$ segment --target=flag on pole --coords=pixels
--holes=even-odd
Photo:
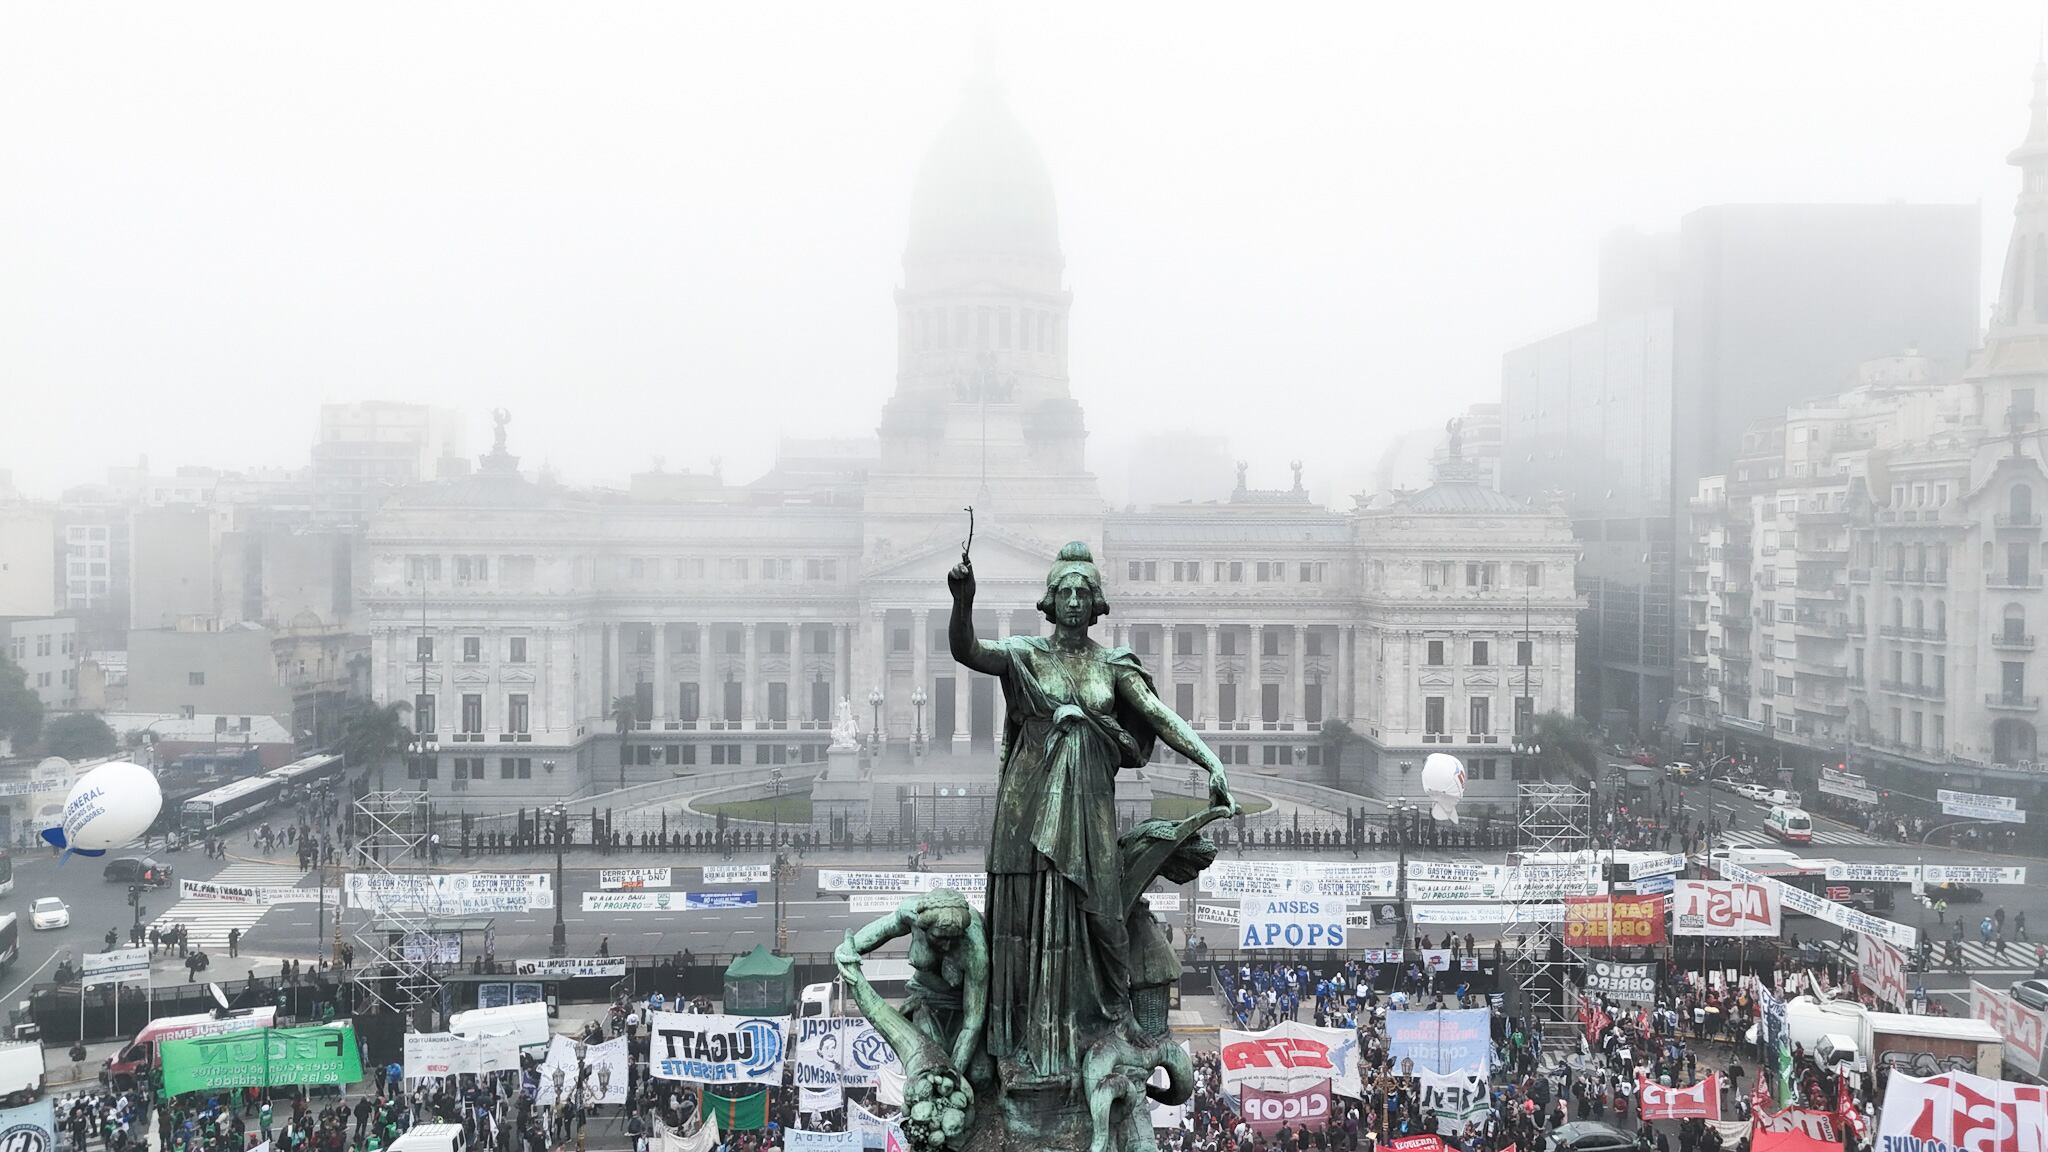
[[[703,1096],[703,1112],[707,1123],[715,1123],[721,1132],[757,1130],[766,1126],[767,1118],[767,1091],[761,1090],[740,1096],[728,1097],[707,1093]]]

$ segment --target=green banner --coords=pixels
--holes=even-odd
[[[295,1085],[351,1085],[362,1079],[359,1049],[351,1023],[310,1027],[252,1029],[221,1035],[169,1040],[159,1045],[164,1093],[174,1096],[193,1091],[211,1091],[247,1087],[281,1087]]]
[[[767,1092],[763,1090],[736,1097],[724,1097],[705,1092],[702,1103],[702,1115],[715,1118],[721,1132],[754,1130],[764,1128],[767,1122]]]

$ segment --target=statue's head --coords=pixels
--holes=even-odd
[[[1048,573],[1045,593],[1037,605],[1042,614],[1053,623],[1087,627],[1110,611],[1102,586],[1102,579],[1085,542],[1075,541],[1064,546]]]
[[[933,889],[920,901],[916,927],[935,943],[946,946],[964,937],[971,923],[971,911],[963,895],[952,889]]]

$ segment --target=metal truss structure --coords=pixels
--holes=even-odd
[[[352,933],[358,953],[357,986],[361,993],[367,993],[382,1010],[401,1013],[409,1020],[418,1020],[422,1004],[438,1009],[442,982],[433,970],[434,936],[430,930],[432,915],[425,905],[409,905],[403,900],[384,903],[354,925]],[[377,791],[364,794],[354,802],[355,851],[350,862],[354,870],[367,876],[371,886],[388,893],[420,874],[415,870],[429,858],[426,847],[431,831],[429,795],[422,791]]]
[[[1513,953],[1525,1009],[1544,1033],[1562,1035],[1577,1027],[1578,995],[1574,974],[1585,970],[1586,955],[1566,946],[1562,926],[1537,915],[1531,901],[1517,909],[1519,922],[1528,925]],[[1517,848],[1522,854],[1583,852],[1591,846],[1591,817],[1589,793],[1571,784],[1538,782],[1519,784]],[[1541,903],[1554,906],[1554,898]]]

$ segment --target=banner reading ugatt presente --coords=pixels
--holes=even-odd
[[[781,1084],[786,1020],[782,1018],[652,1012],[649,1057],[649,1073],[659,1079],[712,1083]]]

